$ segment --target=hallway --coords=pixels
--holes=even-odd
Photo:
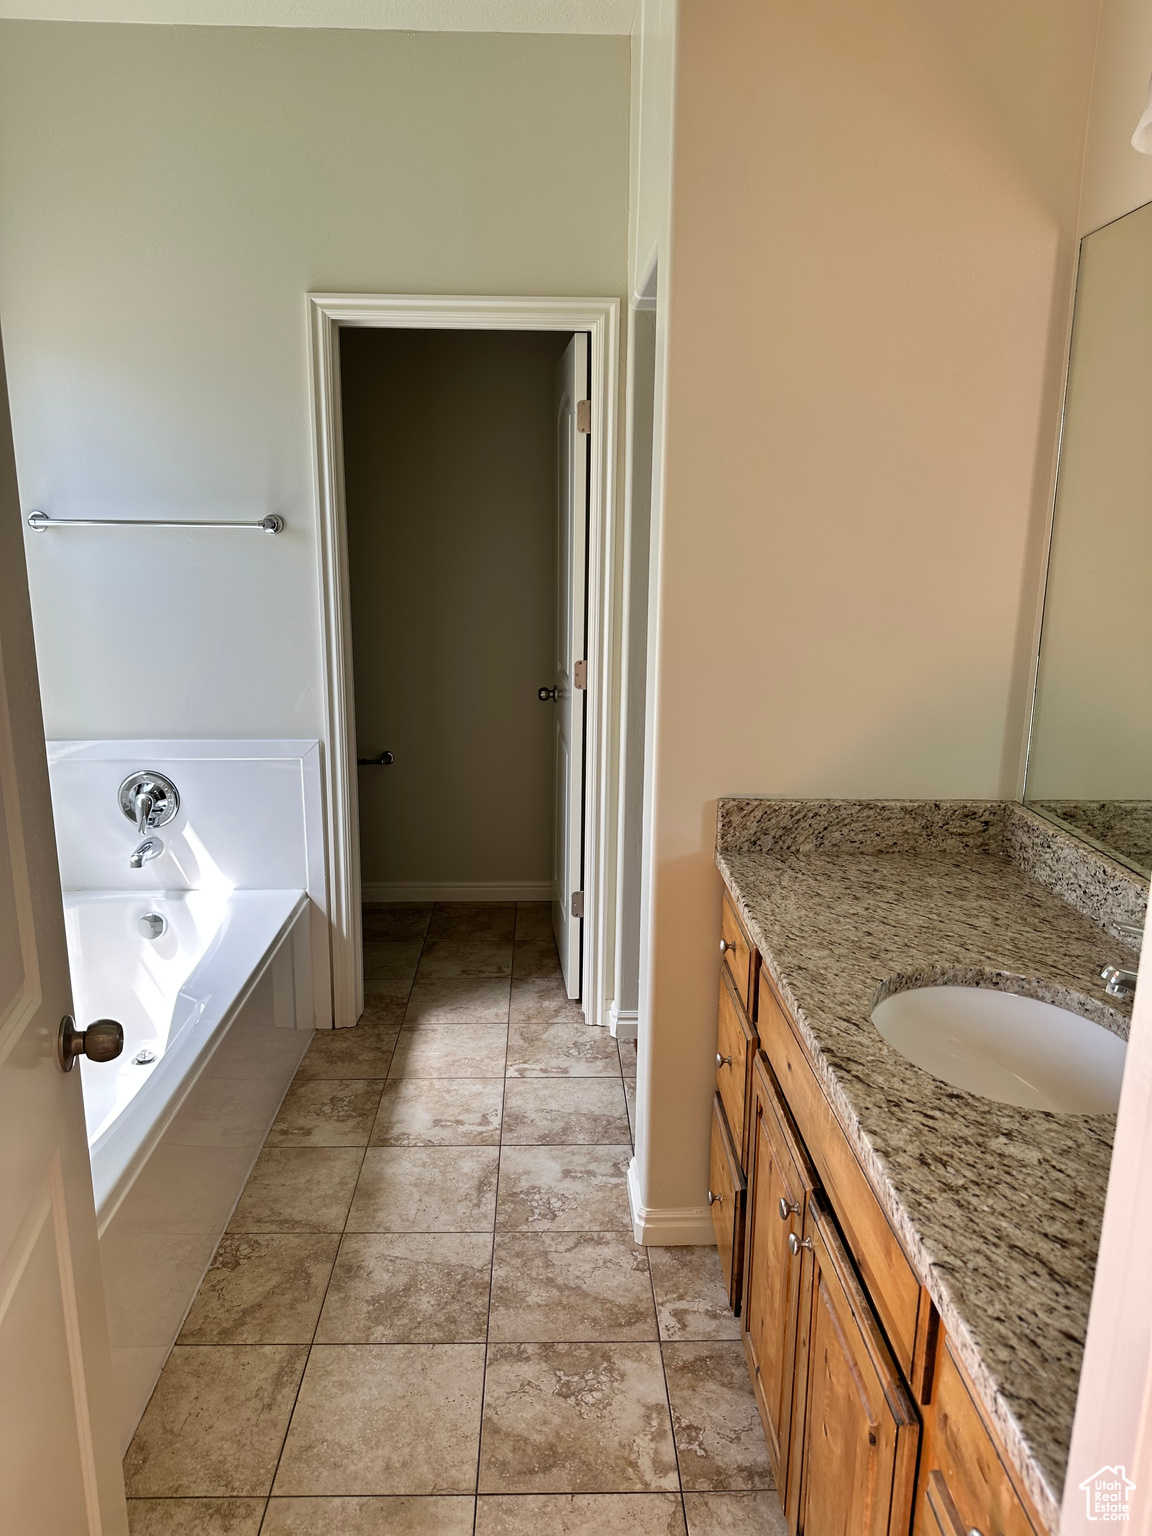
[[[366,1010],[357,1029],[315,1035],[125,1458],[132,1536],[583,1536],[769,1536],[784,1530],[735,1320],[729,1315],[713,1248],[641,1249],[632,1242],[625,1179],[631,1148],[636,1050],[588,1027],[563,992],[547,904],[365,907]]]

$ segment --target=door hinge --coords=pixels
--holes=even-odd
[[[591,402],[589,398],[576,403],[576,428],[579,433],[590,434],[591,430]]]
[[[583,891],[571,893],[571,917],[579,919],[583,919],[584,915],[584,895]]]
[[[573,676],[573,687],[577,690],[587,690],[587,660],[579,660],[574,663]]]

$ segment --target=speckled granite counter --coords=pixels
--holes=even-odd
[[[893,987],[948,981],[996,987],[1061,1003],[1126,1035],[1129,1009],[1105,995],[1098,974],[1107,963],[1132,964],[1131,950],[1104,930],[1118,922],[1142,922],[1147,883],[1018,806],[997,802],[842,802],[727,800],[718,809],[717,864],[810,1051],[826,1092],[1042,1515],[1055,1531],[1071,1432],[1115,1123],[1113,1116],[1066,1116],[996,1104],[950,1087],[904,1060],[870,1025],[871,1007]]]

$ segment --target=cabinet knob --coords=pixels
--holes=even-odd
[[[722,1203],[722,1196],[715,1194],[710,1190],[708,1190],[707,1196],[709,1207],[716,1203]]]
[[[783,1195],[779,1201],[778,1207],[780,1219],[786,1222],[791,1215],[799,1213],[800,1207],[798,1202],[789,1202]]]
[[[724,1056],[717,1052],[716,1055],[716,1064],[718,1068],[726,1065],[731,1067],[732,1061],[731,1056]]]
[[[789,1250],[793,1257],[798,1256],[802,1249],[812,1250],[813,1246],[811,1238],[799,1239],[795,1233],[790,1233],[788,1239],[788,1244]]]
[[[722,956],[734,950],[735,946],[722,937],[720,943],[720,952]]]

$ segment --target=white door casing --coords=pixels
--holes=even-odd
[[[5,381],[0,356],[0,1169],[0,1531],[21,1536],[127,1536],[127,1518],[112,1402],[112,1379],[79,1069],[65,1075],[56,1062],[55,1043],[61,1017],[71,1011],[69,973]]]
[[[591,411],[588,486],[586,767],[582,1002],[589,1024],[607,1024],[614,972],[618,733],[616,631],[620,603],[616,513],[618,481],[616,446],[620,303],[619,299],[348,294],[307,295],[320,545],[318,571],[325,644],[323,657],[328,875],[331,927],[334,1024],[339,1028],[355,1024],[363,1008],[357,779],[339,376],[339,333],[346,326],[383,328],[587,332]]]
[[[588,435],[578,429],[577,406],[588,397],[588,336],[576,332],[554,373],[556,512],[554,687],[554,741],[553,922],[567,994],[572,1000],[581,997],[582,973],[586,676],[577,677],[577,667],[586,674],[586,557],[587,551]],[[580,914],[574,912],[574,899],[579,898]]]

